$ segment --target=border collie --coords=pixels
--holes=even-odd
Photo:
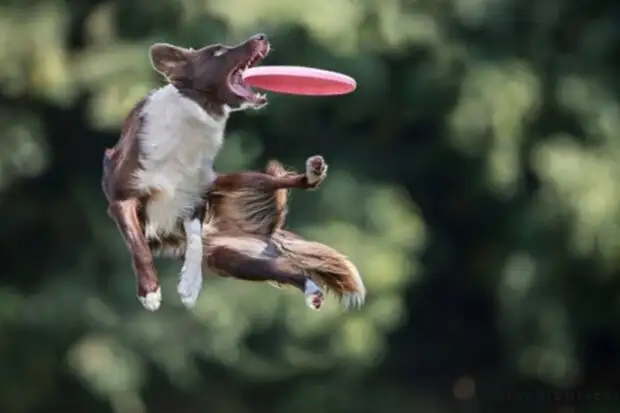
[[[265,35],[257,34],[237,46],[212,45],[196,50],[158,43],[149,48],[152,67],[166,78],[167,84],[149,94],[136,104],[125,120],[119,140],[115,147],[106,150],[103,165],[102,187],[108,202],[108,213],[116,223],[129,249],[137,281],[138,299],[147,310],[155,311],[160,307],[162,298],[159,280],[153,261],[151,245],[164,238],[182,236],[185,240],[184,261],[177,289],[183,303],[189,307],[194,307],[202,286],[203,222],[206,212],[205,196],[216,177],[213,162],[223,143],[226,123],[231,111],[249,108],[258,109],[266,104],[265,96],[254,92],[242,79],[243,70],[260,62],[269,53],[270,45]]]

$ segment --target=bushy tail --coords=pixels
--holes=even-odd
[[[357,268],[348,258],[332,248],[320,243],[306,240],[286,230],[280,230],[274,234],[274,240],[281,249],[281,255],[278,259],[278,266],[289,268],[296,272],[302,273],[309,277],[328,292],[337,296],[346,308],[351,307],[359,307],[364,303],[366,292],[364,284]]]

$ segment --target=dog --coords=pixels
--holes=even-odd
[[[160,285],[149,244],[169,235],[186,237],[184,261],[177,290],[185,306],[193,307],[201,290],[202,278],[202,227],[205,214],[205,196],[216,177],[213,162],[223,143],[226,123],[230,113],[236,110],[262,108],[266,103],[266,97],[253,91],[242,79],[242,71],[257,64],[269,53],[270,45],[266,35],[258,34],[235,46],[212,45],[196,50],[160,43],[150,46],[151,66],[167,79],[166,85],[150,93],[135,105],[125,120],[119,140],[114,147],[104,152],[102,187],[108,203],[108,214],[116,223],[129,249],[136,278],[138,299],[147,310],[155,311],[160,307],[162,298]]]
[[[220,276],[250,281],[266,281],[277,287],[288,285],[296,288],[303,292],[307,306],[318,311],[324,303],[325,291],[331,292],[340,298],[345,308],[360,307],[365,300],[366,290],[359,272],[353,263],[337,251],[321,243],[306,240],[284,228],[287,211],[288,189],[317,189],[325,178],[328,166],[320,155],[307,158],[305,173],[301,174],[286,170],[278,161],[270,161],[264,173],[247,171],[229,174],[219,174],[207,195],[207,205],[203,228],[203,267]],[[157,239],[151,246],[154,254],[182,258],[188,244],[186,238],[177,234]]]

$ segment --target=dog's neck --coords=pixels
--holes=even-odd
[[[225,121],[227,118],[231,110],[228,106],[217,101],[208,93],[194,89],[172,84],[179,93],[185,97],[193,101],[204,110],[213,118]]]

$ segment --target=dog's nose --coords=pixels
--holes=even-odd
[[[265,41],[267,40],[267,36],[265,34],[261,33],[257,34],[252,37],[254,40],[261,41]]]

